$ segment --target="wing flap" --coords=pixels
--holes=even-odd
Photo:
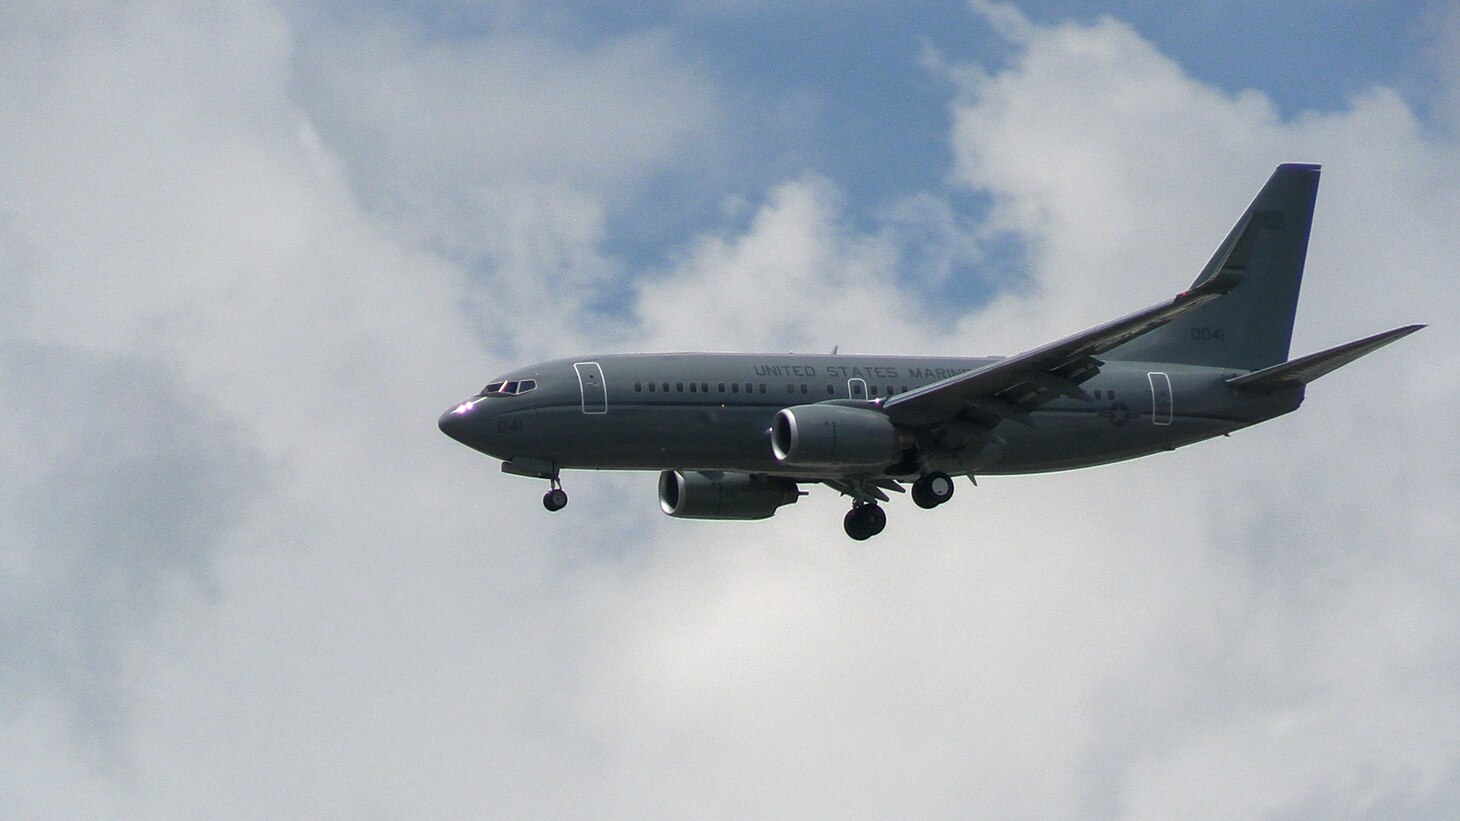
[[[1422,323],[1394,329],[1227,380],[1227,384],[1239,389],[1267,392],[1303,385],[1425,327]]]

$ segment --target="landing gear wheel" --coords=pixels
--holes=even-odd
[[[568,497],[565,491],[560,488],[553,488],[543,496],[543,504],[546,509],[551,512],[555,512],[564,508],[568,502]]]
[[[930,509],[949,501],[952,497],[954,492],[954,485],[950,476],[943,472],[931,472],[917,480],[912,487],[912,496],[915,503],[921,508]]]
[[[930,509],[934,508],[939,504],[936,500],[932,498],[925,485],[919,480],[913,484],[911,495],[914,502],[918,507],[925,509]]]
[[[887,517],[885,512],[880,506],[873,504],[864,506],[865,515],[868,517],[871,527],[871,535],[875,536],[879,534],[885,529],[887,522]]]
[[[844,529],[850,538],[860,541],[865,540],[882,532],[886,525],[886,515],[880,506],[873,504],[859,504],[851,509],[844,518]]]

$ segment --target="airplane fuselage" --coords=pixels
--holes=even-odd
[[[782,408],[834,401],[873,408],[884,399],[997,361],[998,357],[966,358],[825,355],[672,353],[589,356],[541,363],[504,374],[502,382],[532,382],[535,388],[519,395],[475,397],[449,410],[442,420],[456,438],[533,476],[535,464],[567,469],[732,471],[803,478],[816,478],[816,470],[789,469],[777,462],[771,447],[771,422]],[[1079,468],[1141,456],[1224,434],[1296,409],[1302,400],[1302,388],[1269,395],[1238,392],[1225,383],[1242,370],[1157,363],[1110,362],[1082,387],[1089,398],[1060,397],[1034,411],[1024,421],[969,419],[968,442],[942,443],[928,468],[954,473],[1019,474]]]
[[[883,532],[889,493],[908,493],[916,506],[930,510],[951,501],[958,475],[1035,473],[1080,468],[1139,457],[1225,434],[1293,411],[1302,403],[1307,383],[1424,327],[1410,324],[1290,360],[1289,353],[1319,177],[1317,165],[1291,162],[1278,167],[1190,286],[1173,298],[1012,356],[975,358],[701,353],[600,355],[541,363],[509,373],[441,416],[440,428],[451,437],[503,461],[504,472],[550,480],[543,507],[556,512],[568,503],[559,478],[562,469],[659,470],[660,507],[671,517],[710,519],[764,519],[800,498],[803,485],[826,485],[853,500],[843,522],[847,535],[860,541]]]

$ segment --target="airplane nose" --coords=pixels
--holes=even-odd
[[[454,406],[441,415],[438,421],[438,427],[447,436],[459,442],[466,443],[469,429],[472,404],[464,402]]]

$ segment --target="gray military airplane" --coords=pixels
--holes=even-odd
[[[440,416],[440,430],[462,443],[501,460],[506,473],[550,480],[543,506],[554,512],[568,503],[559,478],[563,469],[660,470],[658,489],[662,510],[675,518],[762,520],[799,498],[802,484],[825,484],[853,500],[844,528],[851,539],[864,540],[885,529],[888,492],[907,492],[920,508],[936,508],[954,496],[953,475],[1036,473],[1077,468],[1130,459],[1229,433],[1298,409],[1307,383],[1423,327],[1408,325],[1289,361],[1288,355],[1319,177],[1318,165],[1285,164],[1278,167],[1189,289],[1160,304],[1014,356],[977,358],[697,353],[590,355],[532,365],[503,375]]]

